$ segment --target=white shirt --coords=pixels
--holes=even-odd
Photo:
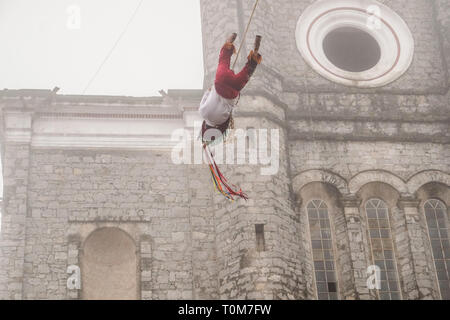
[[[217,93],[213,85],[212,88],[205,92],[205,93],[200,104],[199,113],[209,126],[217,126],[222,124],[226,122],[229,118],[232,112],[233,108],[236,104],[237,99],[228,99],[224,98]]]

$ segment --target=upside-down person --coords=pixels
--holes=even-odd
[[[238,102],[241,90],[245,87],[256,68],[262,62],[262,57],[258,52],[261,40],[260,36],[256,37],[254,49],[248,54],[247,62],[243,69],[236,75],[230,68],[231,58],[236,51],[233,44],[238,34],[233,33],[227,40],[220,52],[219,63],[217,70],[214,84],[204,95],[201,102],[199,110],[200,114],[204,120],[202,125],[201,136],[205,152],[210,166],[211,172],[216,189],[229,199],[234,200],[233,196],[237,196],[247,200],[247,196],[241,190],[237,191],[237,187],[229,184],[218,168],[208,147],[209,144],[216,143],[224,137],[233,122],[232,113]]]

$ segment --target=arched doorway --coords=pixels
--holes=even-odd
[[[84,244],[81,260],[82,293],[82,298],[86,300],[116,300],[120,299],[129,300],[138,299],[137,274],[137,266],[136,245],[129,235],[117,228],[103,228],[95,231],[87,238]]]

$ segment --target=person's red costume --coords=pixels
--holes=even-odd
[[[256,68],[262,59],[261,55],[252,51],[248,57],[248,61],[242,70],[236,75],[233,70],[230,69],[231,58],[235,50],[233,43],[228,42],[222,47],[219,58],[219,63],[216,74],[215,83],[215,89],[219,95],[227,99],[234,99],[239,96],[240,91],[245,87]]]
[[[240,92],[245,86],[254,72],[258,64],[262,61],[262,57],[258,52],[261,37],[257,36],[255,43],[255,50],[250,52],[247,63],[241,71],[236,75],[230,68],[231,58],[235,51],[233,43],[237,35],[233,34],[221,49],[219,59],[219,64],[217,69],[213,91],[209,90],[204,96],[199,110],[206,120],[202,123],[201,136],[206,157],[209,164],[213,182],[217,190],[230,200],[234,200],[234,197],[239,197],[246,200],[248,199],[247,195],[241,189],[227,181],[215,162],[213,154],[208,145],[216,141],[211,136],[209,141],[205,140],[205,134],[208,130],[213,129],[218,129],[223,136],[226,134],[227,130],[232,124],[232,109],[237,105],[235,99],[239,96]],[[212,122],[215,117],[214,114],[215,110],[219,112],[218,120],[214,120],[220,123],[214,126],[207,125],[206,119]],[[211,96],[213,103],[208,102]],[[229,117],[225,122],[225,117]],[[213,132],[217,135],[217,130]]]

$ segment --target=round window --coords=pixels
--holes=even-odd
[[[414,49],[414,42],[411,32],[401,17],[384,5],[374,0],[339,0],[333,1],[319,0],[305,10],[298,21],[296,33],[297,45],[304,59],[313,69],[326,78],[335,82],[358,87],[376,87],[383,86],[399,78],[409,67],[412,61]]]
[[[352,72],[360,72],[368,70],[374,67],[379,62],[381,55],[381,50],[379,45],[375,38],[365,31],[351,27],[342,27],[331,31],[325,37],[323,41],[323,49],[328,60],[341,69]]]

